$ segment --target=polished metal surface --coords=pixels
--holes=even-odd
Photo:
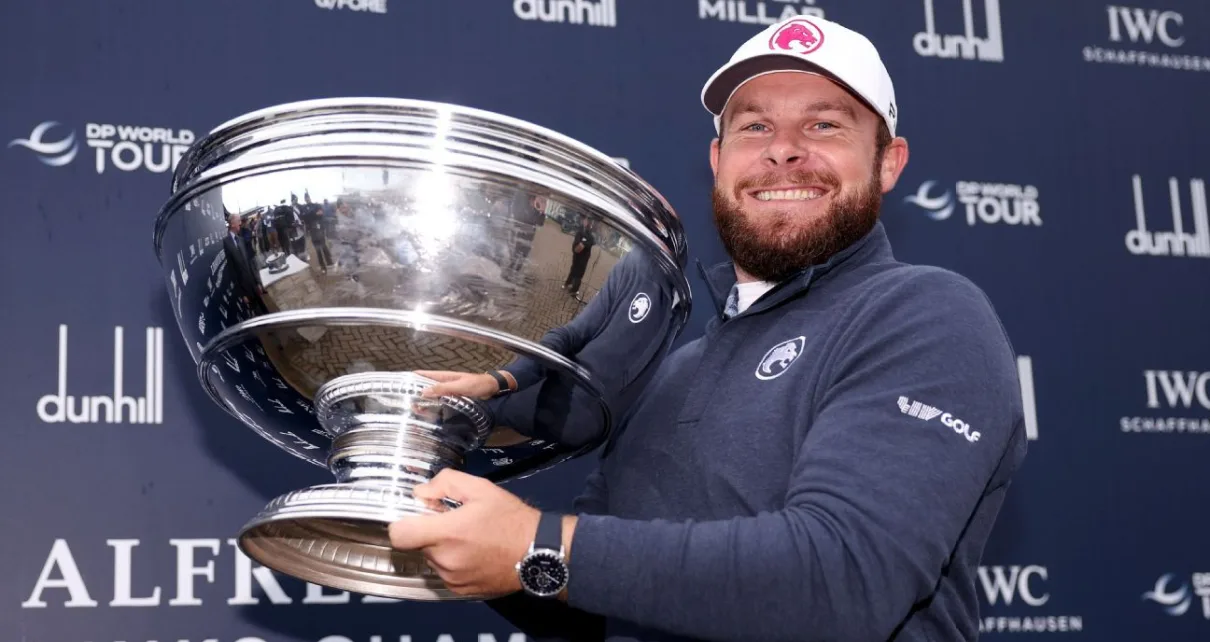
[[[606,440],[615,420],[609,402],[645,364],[661,358],[686,321],[690,305],[683,229],[671,207],[643,180],[602,153],[556,132],[506,116],[460,106],[412,100],[344,98],[293,103],[255,112],[222,124],[187,150],[172,177],[172,195],[155,222],[154,241],[179,326],[209,396],[244,425],[299,459],[323,468],[331,482],[281,495],[244,527],[240,548],[264,566],[333,588],[405,599],[453,599],[418,556],[389,549],[385,525],[403,516],[434,510],[413,500],[409,490],[449,466],[499,482],[529,475],[589,451]],[[508,366],[518,359],[538,363],[555,390],[574,390],[579,432],[575,438],[541,412],[502,421],[497,400],[420,396],[430,382],[415,371],[482,371]],[[619,307],[629,350],[612,356],[606,347],[561,355],[551,337],[585,310]],[[613,302],[597,295],[639,287],[642,297]],[[572,249],[585,230],[596,240],[584,253]]]

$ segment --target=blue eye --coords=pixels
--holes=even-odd
[[[740,129],[743,130],[750,130],[755,127],[764,127],[764,125],[760,123],[754,123],[747,125]]]

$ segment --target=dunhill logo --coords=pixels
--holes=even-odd
[[[514,14],[523,20],[576,24],[584,24],[601,27],[617,27],[617,19],[616,0],[601,0],[595,3],[587,0],[514,0]]]
[[[1136,229],[1129,231],[1125,237],[1127,249],[1134,255],[1210,258],[1210,216],[1208,212],[1205,183],[1200,179],[1190,179],[1189,184],[1189,210],[1193,225],[1192,232],[1185,232],[1180,183],[1176,178],[1169,178],[1169,196],[1172,225],[1171,231],[1153,231],[1148,229],[1141,176],[1133,175],[1132,182],[1136,223]]]
[[[124,358],[124,329],[119,326],[114,328],[113,396],[96,395],[76,396],[67,393],[68,365],[68,325],[59,325],[58,380],[57,392],[45,395],[37,402],[37,412],[40,419],[47,423],[103,423],[162,424],[163,344],[163,328],[150,327],[146,329],[145,358],[145,393],[141,398],[125,395]]]
[[[933,0],[924,0],[925,31],[917,33],[913,39],[914,47],[919,56],[955,59],[978,60],[988,62],[1004,62],[1004,53],[999,0],[985,0],[983,9],[986,37],[980,38],[975,35],[975,16],[971,0],[963,0],[962,5],[965,32],[961,35],[951,34],[943,35],[938,33],[936,27]]]

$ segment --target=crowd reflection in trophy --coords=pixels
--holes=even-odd
[[[386,189],[373,194],[363,191],[315,200],[305,188],[301,200],[295,191],[273,203],[228,216],[227,254],[237,281],[252,299],[264,297],[270,308],[275,308],[274,299],[286,294],[293,276],[308,271],[316,280],[349,280],[359,299],[366,297],[363,281],[379,268],[392,272],[382,278],[397,278],[400,269],[423,263],[438,221],[425,215],[423,203],[414,202],[416,192]],[[459,207],[475,215],[459,218],[460,229],[448,238],[464,247],[444,250],[447,256],[490,263],[503,280],[519,286],[541,266],[566,265],[560,288],[573,300],[584,306],[599,288],[605,272],[631,248],[619,233],[549,198],[520,189],[483,184],[457,192]],[[530,260],[536,236],[545,227],[568,236],[567,256]],[[234,239],[241,239],[242,253],[235,253]],[[391,284],[378,283],[377,291],[394,289]]]
[[[257,270],[266,269],[272,276],[288,270],[289,257],[294,256],[298,262],[310,264],[311,256],[315,258],[318,269],[323,272],[335,264],[329,239],[335,236],[335,229],[341,214],[348,215],[348,205],[341,202],[333,203],[326,199],[321,203],[312,202],[309,192],[304,192],[303,202],[294,194],[274,205],[260,206],[237,215],[242,236],[252,254]]]

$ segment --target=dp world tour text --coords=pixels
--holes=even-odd
[[[174,170],[178,162],[195,138],[191,131],[156,127],[86,123],[86,136],[88,145],[96,150],[96,171],[103,174],[108,165],[127,172],[143,169],[158,173]]]

